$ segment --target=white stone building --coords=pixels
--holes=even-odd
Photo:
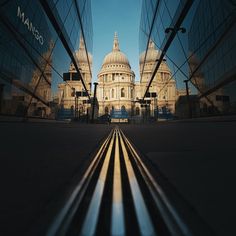
[[[87,108],[90,108],[90,104],[87,103],[88,97],[84,95],[86,94],[85,93],[81,80],[73,79],[73,74],[76,73],[76,70],[73,63],[70,64],[69,72],[68,74],[70,78],[65,82],[58,84],[58,93],[59,103],[62,109],[71,109],[72,112],[74,112],[76,104],[75,99],[75,94],[73,93],[73,89],[77,92],[83,92],[84,96],[79,96],[78,99],[78,111],[79,115],[83,115],[87,114]],[[88,59],[87,61],[87,56],[83,39],[81,37],[80,42],[79,48],[75,53],[76,59],[80,68],[80,71],[87,89],[90,94],[91,92],[91,83],[92,77],[90,71],[90,69],[92,65],[92,57],[90,53],[88,53]],[[88,65],[88,61],[89,59],[89,63]]]
[[[160,111],[168,109],[171,113],[175,113],[175,102],[177,98],[176,84],[174,79],[171,79],[171,72],[165,60],[161,64],[160,68],[156,74],[149,91],[152,95],[157,94],[157,97],[146,98],[146,100],[150,100],[150,106],[147,108],[139,103],[139,99],[142,99],[153,71],[156,61],[159,57],[159,52],[155,48],[154,43],[150,42],[147,54],[145,58],[145,52],[140,55],[140,74],[142,74],[141,81],[135,83],[135,75],[131,68],[128,60],[125,54],[120,51],[117,34],[115,33],[112,51],[106,55],[102,64],[102,67],[98,75],[98,89],[97,96],[99,104],[99,115],[109,114],[113,110],[120,110],[124,109],[132,116],[141,117],[144,112],[151,116],[155,116],[155,109]],[[145,66],[144,63],[144,57],[145,59]]]
[[[177,95],[176,84],[175,80],[171,76],[171,72],[167,64],[164,58],[155,76],[149,89],[150,97],[145,99],[150,101],[150,115],[154,117],[154,112],[157,108],[161,113],[163,110],[167,110],[174,114],[175,112],[175,103],[177,99]],[[135,93],[136,99],[142,98],[146,90],[156,64],[159,57],[160,53],[155,47],[154,42],[150,41],[147,53],[143,52],[140,56],[140,75],[141,79],[139,83],[136,83],[135,89]],[[136,103],[136,112],[139,106],[141,108],[140,103]],[[145,59],[145,65],[143,64]],[[156,97],[152,96],[156,94]]]
[[[134,105],[134,97],[135,75],[133,71],[132,71],[128,60],[125,54],[120,51],[118,39],[116,32],[115,34],[112,51],[106,55],[102,64],[102,67],[98,75],[98,84],[97,97],[99,104],[99,115],[110,113],[112,109],[117,110],[125,109],[130,115]]]

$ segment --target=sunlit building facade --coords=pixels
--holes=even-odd
[[[143,103],[136,103],[136,116],[139,112],[139,109],[143,113],[147,113],[146,115],[154,117],[158,115],[159,111],[162,112],[162,110],[168,110],[171,114],[175,114],[175,104],[177,95],[176,84],[175,80],[171,76],[172,74],[165,58],[162,62],[148,91],[148,94]],[[151,77],[153,68],[160,53],[156,48],[154,42],[150,41],[148,45],[148,51],[146,54],[145,50],[140,56],[140,70],[141,80],[136,86],[135,93],[136,91],[136,99],[138,100],[143,98],[148,83]]]
[[[75,67],[73,63],[71,63],[67,73],[63,74],[64,78],[64,82],[58,84],[58,101],[60,109],[58,114],[63,116],[60,118],[73,118],[76,112],[78,113],[78,117],[85,115],[90,112],[91,104],[87,101],[89,101],[80,78],[79,77]],[[80,66],[79,70],[83,80],[88,90],[88,93],[91,94],[92,77],[90,71],[91,66],[92,68],[92,55],[88,52],[88,57],[89,63],[87,63],[87,56],[83,39],[81,37],[79,48],[75,53],[76,59]]]
[[[236,93],[235,52],[236,48],[235,43],[235,32],[236,6],[235,1],[226,0],[228,1],[212,0],[208,1],[200,0],[194,1],[184,0],[168,1],[160,0],[162,1],[152,0],[154,1],[143,0],[140,27],[140,54],[145,52],[144,61],[148,59],[149,44],[151,40],[160,53],[156,57],[156,61],[153,66],[150,78],[146,85],[147,88],[144,94],[147,95],[147,89],[151,89],[154,82],[155,75],[165,59],[172,72],[170,82],[175,79],[177,89],[181,91],[186,90],[185,95],[177,92],[177,99],[182,100],[176,104],[182,104],[181,107],[176,107],[178,116],[182,118],[181,111],[185,110],[182,117],[234,114],[235,112]],[[143,68],[141,68],[141,82],[145,77],[145,63],[143,63]],[[187,91],[191,91],[192,98],[182,98],[187,95]],[[166,83],[161,90],[165,90],[169,83]],[[194,104],[191,105],[191,101],[194,96]],[[140,64],[144,60],[140,58]],[[156,97],[159,99],[160,94]],[[186,83],[188,87],[185,87]]]
[[[148,48],[150,49],[145,59],[145,51],[140,56],[140,74],[145,62],[145,68],[143,72],[144,75],[141,81],[135,81],[135,75],[130,66],[128,59],[125,54],[120,51],[117,33],[115,33],[112,52],[106,55],[102,64],[102,67],[98,75],[98,94],[97,94],[99,105],[99,115],[110,114],[118,117],[122,117],[122,114],[129,119],[135,118],[140,119],[144,117],[153,117],[157,116],[157,112],[158,106],[163,107],[168,107],[173,114],[175,110],[176,92],[175,80],[171,79],[171,72],[165,60],[159,69],[152,86],[149,91],[151,95],[144,101],[150,104],[146,110],[141,101],[140,101],[145,91],[146,85],[151,75],[152,69],[158,55],[159,55],[159,51],[155,47],[154,43],[150,41]],[[163,85],[168,83],[168,85],[162,90]],[[159,99],[153,95],[155,94],[159,94]]]
[[[121,112],[130,116],[132,112],[133,114],[134,104],[134,93],[135,79],[135,75],[131,68],[130,64],[125,54],[120,51],[119,43],[117,33],[115,33],[112,51],[108,54],[105,57],[102,64],[102,67],[98,75],[98,89],[97,96],[99,104],[99,115],[110,114],[114,111]]]
[[[90,81],[91,79],[91,68],[92,38],[91,5],[89,0],[77,1],[44,1],[22,0],[4,1],[0,6],[0,92],[0,116],[37,117],[56,118],[58,109],[62,108],[60,102],[61,98],[58,94],[58,86],[63,83],[63,73],[68,72],[68,69],[76,71],[80,76],[78,77]],[[78,55],[81,38],[83,42],[83,57],[81,61]],[[83,88],[88,94],[90,89],[87,82],[84,82]]]

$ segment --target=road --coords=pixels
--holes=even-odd
[[[1,179],[1,227],[2,235],[35,235],[35,231],[39,235],[44,232],[56,212],[82,175],[86,169],[99,146],[114,126],[110,125],[93,125],[48,123],[2,123],[0,125],[1,135],[0,139],[1,147],[1,163],[0,167]],[[235,184],[236,177],[235,166],[236,147],[235,143],[236,137],[236,121],[218,122],[201,121],[203,122],[174,122],[145,125],[120,125],[120,127],[133,144],[141,153],[154,176],[179,209],[184,208],[183,214],[191,216],[189,221],[196,219],[216,235],[235,235],[234,222],[236,215],[236,206],[235,201],[236,197]]]

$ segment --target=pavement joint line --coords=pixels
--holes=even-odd
[[[143,162],[141,158],[131,144],[128,139],[124,134],[122,130],[121,132],[124,137],[125,141],[130,149],[133,153],[133,156],[136,163],[146,183],[158,208],[161,213],[166,224],[172,235],[180,235],[191,236],[192,234],[188,227],[178,214],[174,207],[169,201],[167,197],[159,185],[152,176]],[[151,183],[153,186],[156,193],[154,193],[153,189],[149,183]],[[178,227],[177,229],[175,226],[176,224]],[[144,177],[147,176],[147,178]]]
[[[116,127],[115,132],[116,137],[115,146],[115,159],[114,166],[113,187],[112,208],[112,220],[111,231],[111,235],[124,235],[125,233],[124,213],[124,209],[122,191],[121,173],[120,164],[120,156],[119,145],[118,134],[118,130]]]
[[[107,138],[105,140],[102,144],[99,150],[92,161],[82,178],[66,202],[66,203],[54,220],[46,234],[48,236],[50,236],[57,235],[59,231],[63,236],[63,233],[61,233],[66,231],[69,224],[75,213],[77,207],[75,207],[74,206],[76,200],[76,206],[78,206],[82,198],[85,191],[81,194],[82,188],[86,185],[85,189],[87,187],[92,176],[91,172],[93,172],[94,167],[95,169],[96,162],[98,162],[101,156],[101,154],[104,150],[108,143],[113,131],[111,131]],[[78,198],[77,200],[78,196],[79,194],[79,200]]]
[[[129,159],[129,156],[126,149],[122,136],[120,134],[120,137],[121,145],[124,157],[129,182],[130,186],[136,214],[139,225],[139,227],[141,235],[156,235],[155,230],[154,228],[149,214],[145,203],[136,177],[133,168]]]
[[[108,148],[102,168],[100,172],[94,192],[85,218],[82,229],[81,234],[82,235],[90,236],[91,235],[95,235],[96,228],[102,199],[103,194],[104,190],[107,173],[112,151],[114,140],[115,135],[115,131],[113,129],[113,133],[111,141]]]
[[[94,187],[91,193],[91,199],[82,221],[79,235],[95,235],[98,225],[102,202],[104,195],[104,191],[109,177],[108,170],[114,154],[113,179],[113,183],[111,209],[110,215],[111,219],[110,232],[111,235],[126,235],[126,227],[133,227],[129,225],[126,225],[124,207],[124,197],[122,192],[121,163],[120,165],[121,157],[124,162],[125,171],[127,174],[127,179],[131,194],[135,214],[137,221],[137,226],[141,235],[157,235],[156,228],[151,217],[153,212],[148,209],[148,206],[144,199],[144,194],[141,190],[141,185],[138,172],[149,190],[154,203],[171,235],[175,236],[179,235],[192,236],[191,232],[179,216],[156,181],[154,179],[143,162],[137,152],[121,129],[116,126],[112,130],[99,149],[82,178],[68,199],[65,205],[60,212],[47,232],[47,236],[66,235],[70,227],[76,213],[77,213],[81,203],[85,196],[87,191],[90,187],[92,178],[97,170],[99,171]]]

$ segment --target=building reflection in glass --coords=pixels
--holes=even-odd
[[[189,109],[188,100],[192,103],[192,107],[194,116],[202,116],[228,114],[236,114],[236,66],[235,62],[236,40],[236,6],[235,1],[227,0],[228,1],[212,0],[206,1],[202,0],[190,1],[151,1],[143,0],[140,28],[140,52],[148,52],[148,44],[151,38],[153,40],[158,50],[162,52],[170,35],[174,32],[175,34],[170,44],[165,52],[165,56],[172,71],[172,78],[175,79],[178,91],[184,91],[185,87],[184,81],[188,79],[190,98],[186,100],[186,93],[180,93],[176,102],[176,115],[180,117],[186,117],[187,111]],[[178,19],[181,19],[181,25],[177,28],[173,28]],[[191,6],[186,10],[186,5]],[[141,78],[145,75],[141,72]],[[184,18],[180,18],[181,14]],[[142,72],[145,68],[141,68]]]
[[[57,95],[57,85],[63,82],[63,73],[68,70],[72,60],[75,59],[74,53],[79,47],[79,41],[82,36],[85,44],[86,55],[92,51],[92,30],[90,1],[66,1],[61,0],[57,1],[48,1],[21,0],[17,1],[5,1],[0,7],[0,55],[0,115],[11,115],[25,117],[29,117],[34,116],[48,118],[56,118],[59,105],[58,106],[59,99]],[[76,61],[76,67],[80,69],[79,61]],[[87,61],[83,63],[90,64],[87,56]],[[91,69],[89,65],[89,70],[91,75]],[[80,10],[83,4],[83,11]]]

